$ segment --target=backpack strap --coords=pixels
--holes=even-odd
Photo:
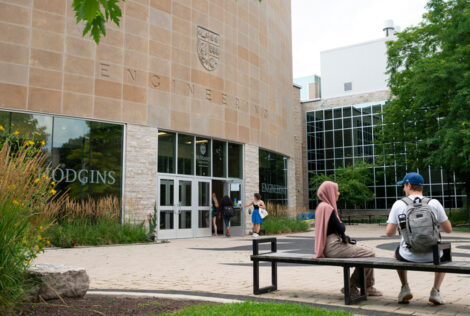
[[[429,203],[432,199],[428,197],[423,197],[421,201],[422,204],[429,204]]]
[[[407,206],[414,204],[414,201],[412,200],[408,197],[404,197],[400,200],[403,201],[406,205]]]

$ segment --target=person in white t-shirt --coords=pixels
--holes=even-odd
[[[419,173],[407,173],[403,180],[396,184],[401,185],[406,196],[413,200],[417,197],[423,199],[423,191],[424,179]],[[395,259],[407,262],[433,262],[433,252],[425,253],[414,253],[407,247],[402,234],[399,247],[395,250]],[[397,200],[393,205],[387,221],[386,234],[389,237],[394,237],[399,229],[399,222],[398,215],[402,214],[406,214],[407,206],[403,200]],[[434,213],[442,231],[448,233],[452,233],[452,226],[439,200],[431,199],[428,204]],[[408,285],[407,274],[407,270],[397,270],[402,286],[398,298],[398,303],[409,303],[413,296]],[[435,272],[434,285],[430,294],[429,301],[436,305],[445,304],[445,300],[440,296],[440,287],[443,281],[445,273]]]

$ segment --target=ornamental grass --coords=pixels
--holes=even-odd
[[[56,212],[65,198],[56,194],[53,181],[46,176],[38,178],[38,175],[43,168],[47,167],[47,156],[41,150],[41,144],[35,144],[34,140],[21,140],[17,138],[12,138],[4,134],[0,134],[0,284],[0,314],[10,314],[16,305],[27,297],[32,284],[27,281],[27,269],[31,262],[50,242],[44,238],[44,233],[51,219],[44,215],[48,212]]]

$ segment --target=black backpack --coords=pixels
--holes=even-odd
[[[224,206],[223,209],[223,216],[227,218],[230,218],[234,216],[234,211],[233,206],[229,205],[228,206]]]

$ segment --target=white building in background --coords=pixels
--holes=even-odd
[[[338,48],[328,50],[320,52],[321,64],[321,95],[322,99],[326,99],[360,94],[378,91],[387,90],[387,84],[386,65],[387,61],[386,50],[386,42],[394,38],[395,27],[393,25],[393,21],[387,20],[384,27],[385,34],[384,38]]]

